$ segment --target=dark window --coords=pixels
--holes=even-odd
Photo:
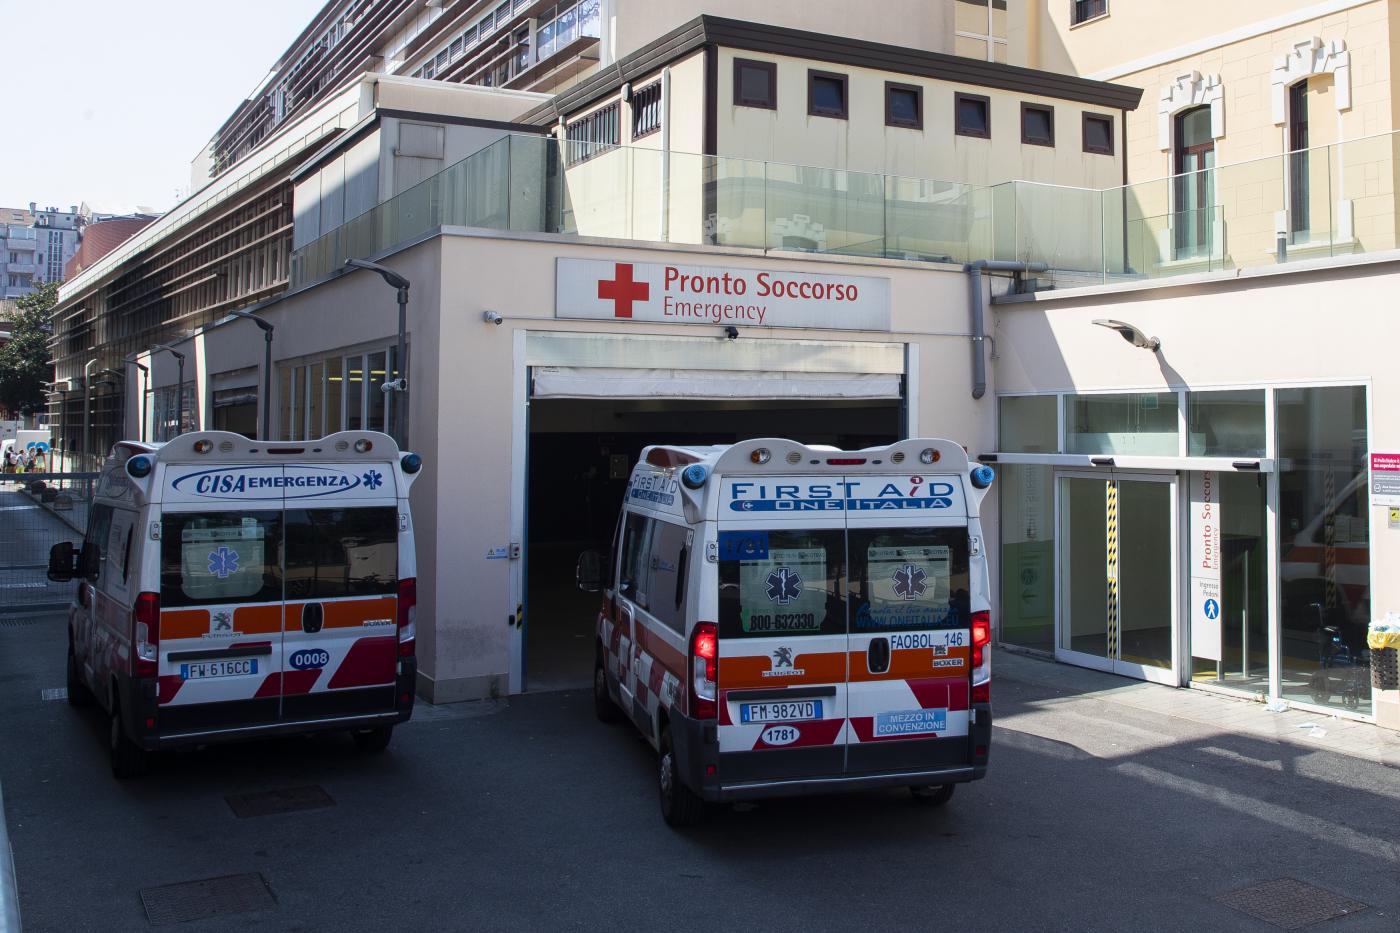
[[[776,63],[735,58],[734,64],[734,105],[770,109],[776,109]]]
[[[922,87],[886,82],[885,87],[885,124],[889,126],[922,129]]]
[[[958,93],[955,97],[955,134],[983,138],[990,138],[990,99],[986,96]]]
[[[843,119],[847,118],[847,92],[848,88],[847,75],[809,70],[809,115],[830,117]]]
[[[285,585],[287,599],[318,599],[370,595],[393,595],[396,591],[398,575],[397,508],[390,506],[347,509],[287,510],[285,518]]]
[[[845,548],[845,531],[805,529],[801,530],[763,530],[721,531],[719,543],[719,634],[721,638],[763,637],[793,637],[805,635],[837,635],[846,633],[846,605],[842,583]]]
[[[618,577],[619,582],[618,593],[644,609],[648,606],[647,582],[646,577],[648,571],[649,541],[651,530],[650,520],[641,515],[627,514],[625,523]]]
[[[632,118],[632,136],[634,140],[658,130],[661,124],[661,84],[656,82],[634,92],[631,102]]]
[[[1113,138],[1113,128],[1114,120],[1112,116],[1086,113],[1083,116],[1083,152],[1090,153],[1112,155],[1114,151]]]
[[[1054,147],[1054,107],[1022,103],[1021,108],[1022,133],[1021,140],[1023,144],[1047,146]]]
[[[849,566],[848,571],[852,630],[858,632],[882,632],[943,627],[964,628],[970,624],[970,589],[968,536],[965,528],[909,528],[901,529],[852,529],[848,532]]]
[[[567,164],[580,162],[619,145],[619,104],[614,102],[568,125],[566,135],[569,144],[567,148]]]
[[[161,534],[161,604],[168,608],[198,605],[281,601],[283,597],[281,573],[281,511],[261,512],[167,513],[163,516]]]
[[[1072,0],[1072,25],[1081,23],[1107,13],[1108,9],[1108,0]]]

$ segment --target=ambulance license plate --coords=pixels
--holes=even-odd
[[[181,678],[185,680],[256,674],[258,670],[256,659],[231,659],[181,664]]]
[[[740,705],[741,723],[785,722],[822,719],[822,704],[820,700],[805,700],[803,701],[777,701],[761,703],[745,703]]]

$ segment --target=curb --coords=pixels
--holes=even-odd
[[[18,890],[11,847],[9,841],[4,813],[3,792],[0,792],[0,933],[20,933],[21,929],[18,896]]]

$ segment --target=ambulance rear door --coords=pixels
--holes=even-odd
[[[913,771],[968,763],[968,749],[971,631],[969,540],[966,502],[961,475],[910,474],[847,477],[847,571],[850,605],[847,772],[854,775],[886,771]]]
[[[398,643],[396,625],[399,576],[399,515],[395,471],[389,462],[327,463],[285,465],[283,650],[286,664],[282,684],[282,717],[287,720],[304,720],[393,710]]]
[[[734,783],[829,777],[843,772],[845,753],[843,736],[847,709],[847,609],[844,583],[845,521],[841,508],[840,478],[738,476],[722,480],[718,510],[718,624],[719,646],[718,723],[721,782]]]
[[[282,560],[284,468],[280,465],[223,465],[213,468],[203,464],[174,463],[164,468],[160,524],[143,532],[159,540],[159,586],[160,614],[158,655],[160,731],[178,732],[276,722],[280,713],[282,668]]]

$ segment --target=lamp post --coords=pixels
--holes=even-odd
[[[261,440],[271,440],[271,384],[272,344],[275,327],[270,322],[247,311],[236,310],[229,312],[233,316],[252,320],[263,332],[265,343],[264,378],[262,405],[262,417]]]
[[[91,369],[99,361],[94,358],[86,363],[84,367],[84,403],[82,445],[82,452],[84,457],[91,456],[90,439],[91,379]]]
[[[185,359],[185,355],[169,346],[162,344],[155,344],[150,347],[151,351],[163,350],[169,353],[177,359],[176,425],[176,437],[183,433],[183,371]]]
[[[352,258],[346,261],[344,269],[364,269],[379,274],[390,287],[396,289],[398,308],[397,348],[395,362],[400,374],[397,379],[390,380],[387,373],[383,391],[395,393],[390,413],[389,433],[400,447],[404,445],[403,429],[404,417],[403,394],[407,389],[407,369],[405,355],[406,310],[410,285],[409,280],[388,267],[361,259]]]
[[[140,410],[140,434],[139,439],[144,442],[146,438],[146,412],[145,397],[147,392],[149,376],[149,368],[135,360],[135,353],[124,358],[124,362],[135,366],[142,372],[142,393],[138,402]]]
[[[125,395],[126,375],[125,371],[121,371],[111,368],[104,368],[98,371],[99,375],[108,375],[113,378],[109,381],[99,381],[97,385],[106,384],[112,386],[114,390],[120,390],[121,397],[124,401]],[[124,412],[119,431],[121,432],[116,439],[121,440],[121,434],[125,434]]]

